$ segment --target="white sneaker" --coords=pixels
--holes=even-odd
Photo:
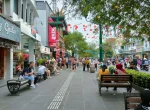
[[[35,88],[35,85],[33,84],[29,86],[31,87],[29,88]]]
[[[36,87],[40,85],[38,84],[37,82],[35,85]]]

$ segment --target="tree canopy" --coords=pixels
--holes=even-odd
[[[110,43],[108,42],[106,42],[102,44],[103,52],[104,56],[104,60],[106,58],[112,58],[114,54],[114,52]]]
[[[78,15],[81,16],[81,15],[88,18],[92,23],[94,23],[98,24],[100,20],[103,25],[113,26],[115,29],[118,28],[123,31],[122,32],[123,36],[127,38],[135,37],[137,38],[148,37],[149,41],[150,39],[150,13],[150,1],[148,0],[70,0],[70,2],[74,11],[73,12]],[[98,20],[98,15],[101,18],[99,19]]]
[[[74,33],[69,33],[69,35],[66,35],[64,39],[65,47],[67,49],[72,51],[72,56],[74,56],[74,53],[78,53],[79,55],[84,53],[82,52],[88,48],[88,44],[87,43],[83,37],[83,35],[79,32],[72,32]]]
[[[97,58],[98,56],[98,51],[96,47],[96,44],[94,43],[88,43],[88,46],[87,50],[82,51],[84,52],[84,54],[83,52],[84,56]]]

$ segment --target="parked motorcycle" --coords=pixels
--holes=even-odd
[[[141,66],[141,70],[143,70],[148,71],[149,69],[149,65],[144,64],[142,65]]]

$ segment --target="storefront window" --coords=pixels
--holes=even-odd
[[[14,11],[18,16],[18,0],[14,0]]]
[[[21,16],[23,20],[23,3],[22,5],[22,15]]]

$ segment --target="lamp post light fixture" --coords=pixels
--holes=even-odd
[[[102,42],[102,25],[100,20],[100,16],[97,17],[99,21],[99,61],[102,62],[103,60],[103,55]]]

